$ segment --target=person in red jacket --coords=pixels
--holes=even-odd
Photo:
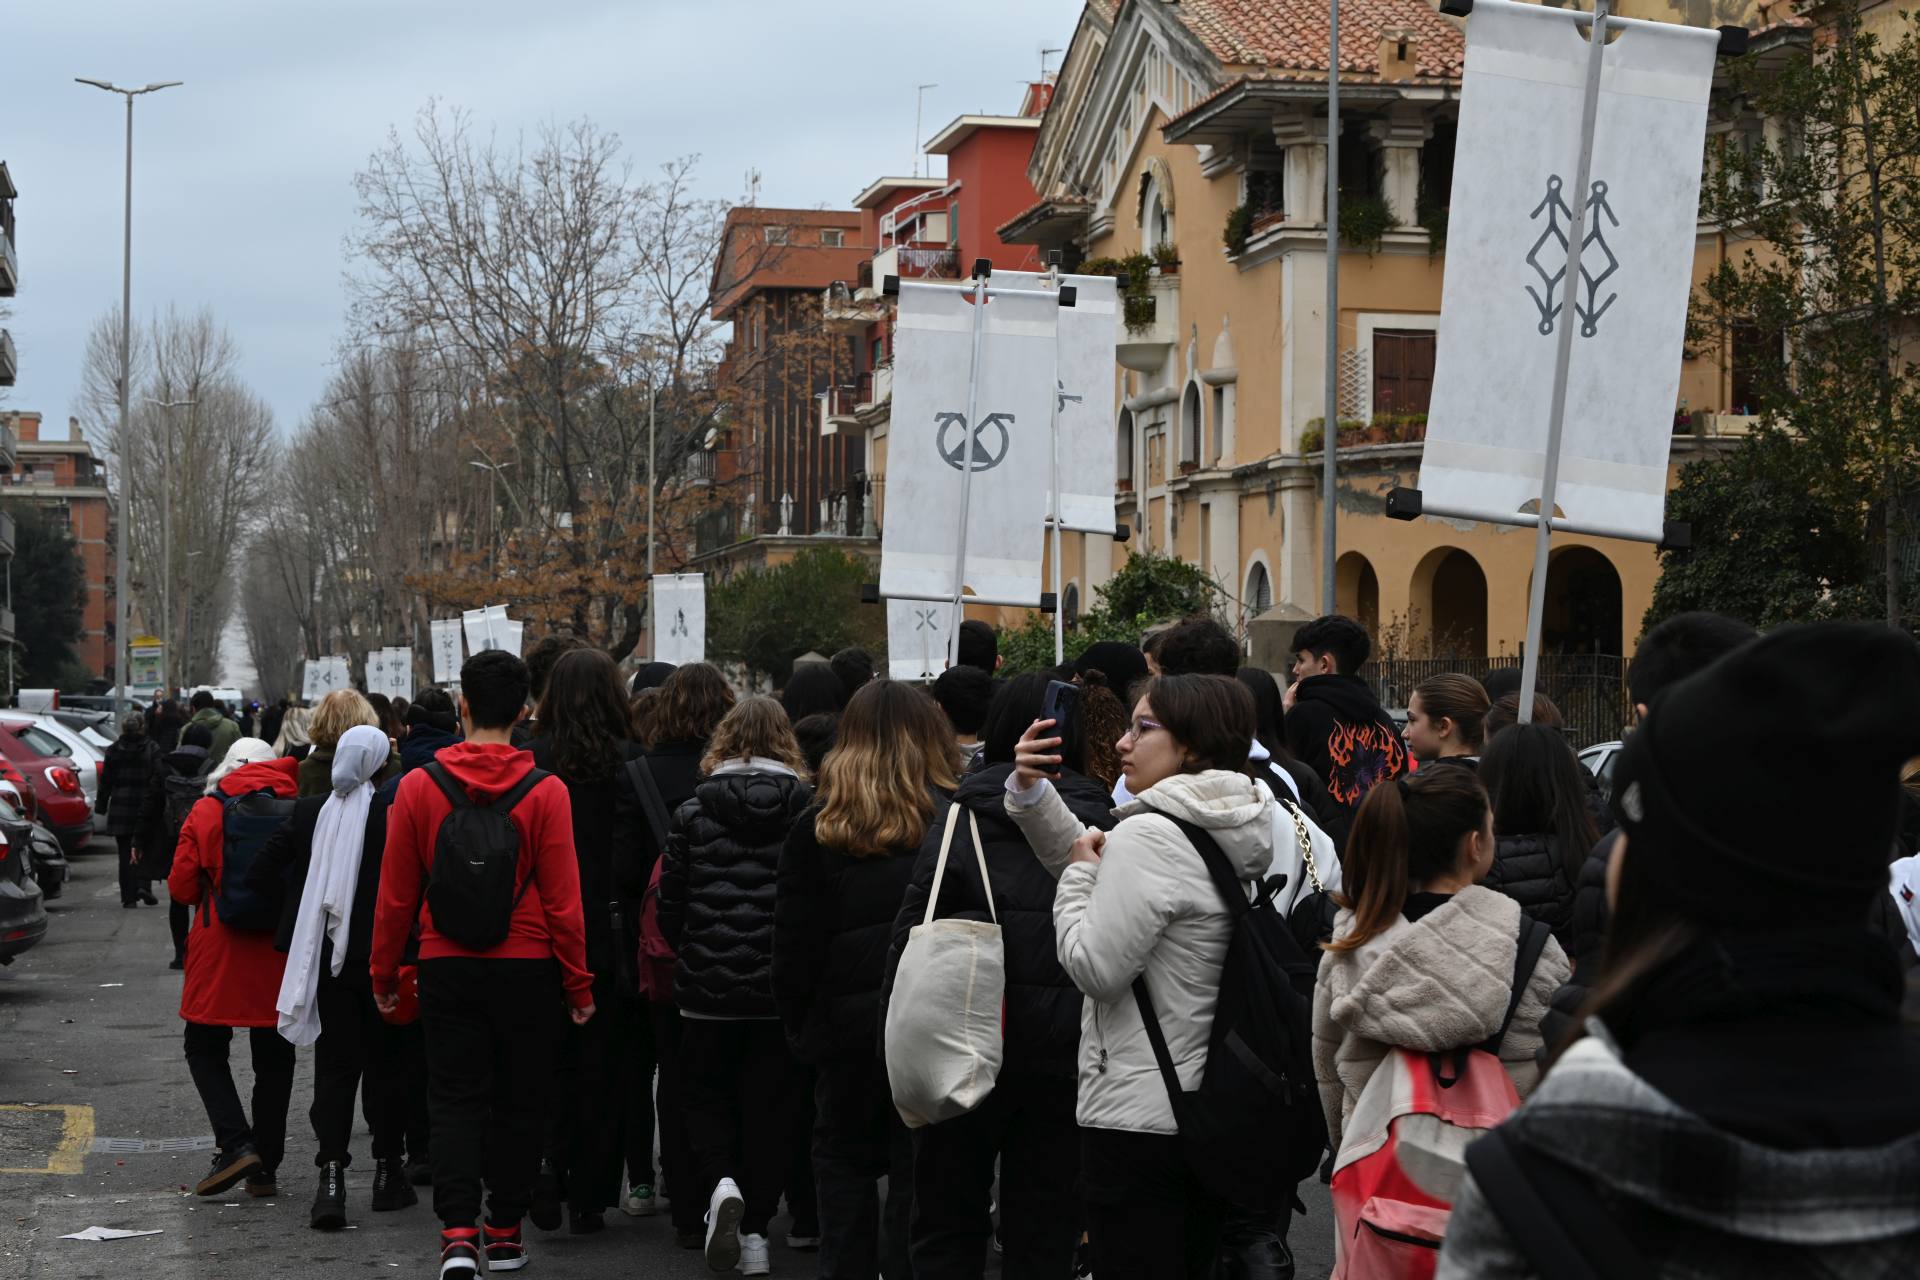
[[[244,1178],[250,1196],[277,1195],[276,1170],[284,1151],[285,1128],[295,1069],[295,1048],[278,1034],[276,1004],[286,957],[275,949],[273,932],[230,929],[220,921],[215,907],[224,869],[225,798],[264,791],[287,801],[295,796],[297,760],[275,759],[267,742],[249,738],[236,741],[210,776],[207,795],[194,804],[182,828],[167,883],[173,902],[202,908],[190,932],[180,1013],[185,1022],[185,1056],[219,1144],[209,1172],[195,1188],[200,1196],[217,1196]],[[254,1079],[251,1125],[239,1098],[228,1059],[233,1028],[248,1028]]]
[[[594,1014],[568,790],[557,777],[543,776],[510,812],[519,837],[515,905],[507,938],[486,952],[469,951],[437,931],[425,902],[441,825],[453,806],[424,767],[402,778],[389,813],[370,968],[376,1003],[384,1014],[398,1007],[398,968],[411,930],[420,924],[420,1004],[426,1036],[435,1210],[442,1223],[442,1280],[475,1280],[483,1255],[489,1270],[515,1270],[527,1262],[521,1227],[539,1164],[546,1082],[554,1071],[566,1007],[577,1025]],[[531,753],[511,746],[511,731],[524,712],[530,681],[525,663],[505,650],[489,650],[471,656],[462,667],[460,710],[466,741],[442,749],[436,758],[477,807],[505,797],[534,766]],[[484,1237],[474,1226],[481,1207],[483,1176],[488,1208]]]

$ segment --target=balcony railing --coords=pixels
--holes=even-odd
[[[0,422],[0,482],[13,482],[18,478],[10,474],[16,466],[18,442],[12,427],[8,423]]]
[[[821,435],[826,436],[839,434],[856,426],[856,406],[861,403],[857,384],[845,384],[828,388],[818,396],[822,405]]]
[[[0,511],[0,558],[9,558],[14,554],[16,541],[16,525],[13,515]]]
[[[0,297],[10,297],[15,295],[18,284],[18,261],[16,248],[11,234],[0,230]]]
[[[899,262],[899,275],[905,279],[958,279],[959,256],[958,249],[953,246],[938,247],[900,246],[897,250]]]
[[[17,352],[9,331],[0,328],[0,386],[11,386],[15,384],[17,372]]]

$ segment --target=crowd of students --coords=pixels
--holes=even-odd
[[[1647,633],[1627,674],[1635,720],[1604,800],[1541,698],[1523,725],[1515,692],[1454,673],[1418,685],[1402,733],[1361,677],[1371,645],[1361,624],[1333,615],[1301,627],[1284,689],[1211,618],[1186,619],[1133,645],[1099,643],[1058,671],[1000,678],[991,628],[964,624],[960,662],[927,689],[878,678],[860,650],[796,668],[777,697],[738,694],[714,666],[646,664],[625,680],[607,654],[563,639],[470,657],[457,687],[396,706],[337,690],[311,708],[276,708],[275,742],[188,723],[172,751],[150,750],[128,857],[195,918],[177,942],[187,1063],[219,1143],[198,1193],[277,1193],[298,1046],[314,1046],[315,1229],[346,1227],[355,1095],[372,1130],[371,1210],[404,1209],[429,1182],[448,1280],[527,1264],[527,1228],[598,1232],[608,1211],[669,1216],[675,1239],[716,1269],[768,1275],[775,1218],[826,1277],[980,1277],[995,1254],[1006,1277],[1287,1277],[1299,1181],[1332,1180],[1340,1276],[1899,1274],[1920,1250],[1920,1045],[1900,1011],[1914,955],[1906,861],[1920,801],[1900,783],[1920,753],[1920,650],[1902,634],[1865,626],[1788,627],[1763,638],[1723,618],[1686,614]],[[1003,993],[965,1099],[933,1118],[903,1101],[931,1046],[889,1034],[918,940],[935,921],[974,921],[995,939]],[[253,1097],[240,1100],[227,1057],[242,1027],[253,1063]]]

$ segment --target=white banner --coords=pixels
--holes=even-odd
[[[368,652],[366,670],[367,693],[379,693],[390,698],[403,698],[410,701],[413,695],[413,650],[409,647],[386,647]]]
[[[705,661],[705,606],[704,575],[700,573],[655,575],[650,586],[654,660],[679,665]]]
[[[437,684],[450,684],[457,681],[463,660],[462,639],[462,621],[458,619],[443,619],[430,621],[433,662],[433,681]]]
[[[1696,216],[1708,98],[1718,45],[1718,32],[1658,22],[1613,19],[1621,34],[1606,46],[1588,193],[1572,191],[1579,151],[1582,93],[1590,45],[1564,12],[1508,0],[1477,0],[1470,18],[1449,220],[1441,324],[1420,484],[1427,505],[1513,512],[1540,496],[1570,220],[1574,200],[1588,201],[1580,280],[1571,283],[1576,311],[1556,505],[1568,519],[1626,530],[1657,541],[1662,532],[1668,461],[1696,239]]]
[[[348,657],[335,655],[305,661],[303,666],[302,701],[311,704],[335,690],[351,687],[350,664]]]
[[[518,655],[520,648],[520,623],[509,621],[505,605],[490,605],[483,608],[463,611],[461,619],[469,653],[477,653],[490,649],[506,649]]]
[[[1062,275],[1059,281],[1076,289],[1075,306],[1059,308],[1056,389],[1062,519],[1067,528],[1111,530],[1115,524],[1114,398],[1118,307],[1117,281],[1111,276]],[[1013,288],[1039,288],[1043,274],[996,270],[991,279],[997,285]]]
[[[523,622],[516,620],[512,620],[504,618],[504,607],[499,607],[503,616],[493,623],[494,647],[508,651],[517,657],[522,656]]]
[[[888,657],[890,678],[903,681],[925,681],[937,678],[947,666],[953,608],[952,603],[906,600],[888,600],[886,604],[888,619]]]
[[[1050,420],[1058,385],[1055,363],[1059,306],[1051,293],[1020,291],[988,294],[976,400],[978,423],[966,422],[975,307],[970,292],[902,282],[896,326],[895,372],[888,461],[887,512],[882,545],[881,594],[886,597],[952,596],[964,465],[972,470],[964,583],[977,595],[1000,600],[1039,601],[1051,455]]]

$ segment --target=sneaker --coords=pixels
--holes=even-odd
[[[215,1151],[208,1174],[195,1186],[195,1194],[202,1197],[216,1197],[261,1167],[261,1159],[251,1143],[241,1143],[231,1151]]]
[[[757,1234],[748,1234],[742,1238],[739,1251],[739,1268],[742,1275],[749,1276],[762,1276],[770,1274],[770,1255],[768,1242],[765,1236]]]
[[[317,1230],[338,1231],[347,1226],[345,1175],[343,1163],[331,1161],[321,1165],[316,1193],[310,1214],[310,1227]]]
[[[490,1223],[484,1227],[484,1252],[489,1272],[518,1270],[525,1267],[529,1261],[520,1223],[516,1222],[509,1227],[498,1227]]]
[[[169,970],[178,971],[184,970],[184,955],[177,952],[167,966]]]
[[[416,1157],[405,1164],[405,1176],[408,1183],[415,1187],[432,1185],[433,1175],[431,1162],[424,1157]]]
[[[375,1168],[370,1208],[376,1212],[395,1211],[416,1205],[419,1197],[407,1176],[403,1161],[398,1157],[377,1161]]]
[[[441,1280],[476,1280],[481,1266],[481,1254],[478,1231],[471,1227],[443,1229],[440,1274]]]
[[[652,1187],[646,1184],[637,1184],[630,1187],[622,1207],[623,1212],[629,1216],[638,1217],[651,1217],[657,1212],[658,1206]]]
[[[278,1196],[277,1178],[274,1170],[261,1168],[248,1175],[245,1181],[245,1191],[252,1198],[272,1198]]]
[[[817,1222],[811,1223],[793,1222],[786,1237],[787,1246],[798,1251],[814,1251],[819,1249],[822,1243],[820,1229]]]
[[[716,1186],[710,1199],[704,1244],[705,1259],[710,1269],[719,1272],[730,1271],[740,1262],[741,1242],[737,1229],[744,1212],[744,1199],[736,1183],[730,1178],[723,1177]]]
[[[536,1227],[544,1231],[554,1231],[560,1227],[563,1219],[562,1195],[558,1171],[549,1163],[543,1163],[533,1182],[528,1216]]]

